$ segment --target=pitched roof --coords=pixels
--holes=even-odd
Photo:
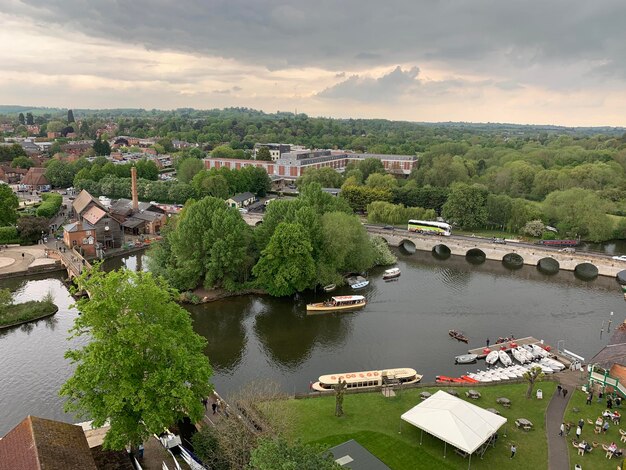
[[[94,225],[98,223],[101,219],[107,215],[107,212],[101,208],[97,206],[92,206],[86,211],[82,214],[83,219]]]
[[[236,202],[243,202],[249,199],[251,199],[255,198],[255,194],[248,192],[243,192],[245,193],[240,193],[233,196],[228,199],[235,201]]]
[[[104,209],[104,207],[100,201],[94,198],[90,193],[83,189],[73,202],[72,206],[74,210],[77,214],[81,214],[87,207],[92,202],[102,209]]]
[[[32,416],[28,416],[0,440],[0,470],[63,470],[70,469],[97,470],[83,431],[79,426]]]
[[[615,364],[626,365],[626,321],[616,328],[607,345],[596,354],[590,361],[590,363],[596,363],[606,369],[610,369]]]
[[[37,167],[31,167],[26,174],[22,180],[22,184],[34,186],[42,186],[50,184],[45,175],[45,168]]]
[[[64,231],[72,233],[87,230],[94,230],[95,228],[88,222],[85,221],[81,222],[76,222],[68,224],[63,226]]]

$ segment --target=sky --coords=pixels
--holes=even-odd
[[[312,116],[371,118],[432,122],[451,121],[551,124],[574,126],[626,125],[626,3],[622,0],[583,1],[577,0],[291,0],[0,0],[0,104],[73,108],[219,108],[237,106],[273,111],[302,112]]]

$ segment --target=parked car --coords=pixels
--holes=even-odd
[[[492,237],[492,243],[499,244],[506,244],[506,240],[503,238],[498,238],[494,237],[493,239]]]
[[[239,212],[243,214],[247,214],[248,212],[248,210],[244,208],[239,208]]]
[[[384,224],[383,229],[388,230],[393,230],[396,228],[392,225],[385,225]]]
[[[559,252],[570,253],[574,253],[576,252],[575,248],[571,247],[567,247],[559,250]]]
[[[620,261],[626,261],[626,255],[621,255],[617,256],[613,256],[612,259]]]

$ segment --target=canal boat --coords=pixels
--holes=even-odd
[[[326,292],[331,292],[335,290],[336,288],[336,284],[330,284],[328,285],[323,287],[323,290]]]
[[[399,268],[396,267],[385,270],[383,274],[383,280],[392,280],[398,278],[401,274],[401,272]]]
[[[329,311],[352,310],[358,309],[364,307],[366,304],[366,300],[364,296],[358,295],[349,295],[345,296],[337,296],[331,297],[331,299],[323,302],[308,304],[306,307],[307,311]]]
[[[463,354],[465,355],[460,355],[455,357],[455,363],[458,364],[468,364],[476,362],[478,355],[476,354]]]
[[[311,385],[312,389],[318,391],[330,391],[341,381],[346,381],[346,389],[365,389],[379,387],[386,384],[402,385],[418,383],[422,379],[422,375],[418,374],[413,368],[396,368],[394,369],[366,371],[350,373],[343,373],[320,376],[317,382]]]
[[[466,343],[469,341],[467,337],[462,333],[456,330],[452,329],[453,330],[449,330],[449,336],[459,341]]]

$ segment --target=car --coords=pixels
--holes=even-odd
[[[492,243],[499,244],[506,244],[506,240],[503,238],[494,238],[496,237],[492,238]]]
[[[386,230],[393,230],[396,228],[392,225],[384,225],[382,228]]]
[[[244,208],[239,208],[239,212],[243,214],[247,214],[248,212],[248,210]]]
[[[620,261],[626,261],[626,255],[621,255],[617,256],[613,256],[612,259]]]

